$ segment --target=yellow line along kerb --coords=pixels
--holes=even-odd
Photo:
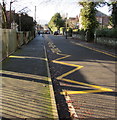
[[[76,44],[78,45],[89,49],[97,52],[102,53],[112,57],[117,58],[117,56],[116,55],[113,55],[106,52],[103,52],[104,51],[98,50],[99,49],[92,48],[85,45],[83,45],[79,43],[75,43]],[[74,42],[73,42],[74,43]]]

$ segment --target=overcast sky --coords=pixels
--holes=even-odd
[[[17,12],[21,10],[26,7],[29,7],[24,10],[27,10],[29,15],[33,17],[35,16],[35,5],[36,7],[36,19],[38,23],[43,24],[47,23],[56,12],[60,12],[62,16],[63,15],[67,15],[65,14],[68,13],[68,17],[74,17],[78,15],[79,15],[80,9],[81,8],[78,4],[78,1],[80,0],[13,0],[11,1],[17,1],[13,3],[12,4],[12,10],[15,10]],[[99,10],[106,14],[110,14],[108,12],[108,8],[106,7],[102,7],[104,8],[100,8]],[[9,10],[10,6],[10,2],[11,0],[4,0],[6,2],[7,6],[7,10]],[[2,0],[0,0],[1,2]],[[106,0],[108,1],[110,0]]]

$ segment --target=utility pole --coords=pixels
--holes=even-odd
[[[35,7],[35,22],[36,20],[36,5]]]

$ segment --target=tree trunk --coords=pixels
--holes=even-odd
[[[113,5],[112,15],[113,27],[116,28],[117,28],[117,3],[116,3],[114,4]]]
[[[94,31],[90,30],[86,30],[85,40],[88,42],[94,42]]]

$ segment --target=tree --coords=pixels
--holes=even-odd
[[[94,35],[95,29],[98,25],[98,23],[95,16],[96,16],[96,6],[100,3],[96,3],[95,1],[95,3],[90,1],[86,1],[84,2],[80,2],[78,3],[84,7],[81,9],[81,13],[80,13],[82,21],[81,19],[81,23],[85,32],[86,32],[86,41],[90,42],[94,41]]]
[[[32,20],[34,19],[26,14],[23,14],[23,12],[19,18],[19,14],[15,14],[15,20],[18,25],[18,29],[20,29],[20,24],[21,26],[21,31],[30,31],[34,30],[34,27],[36,23],[34,23],[36,22]],[[22,21],[20,21],[20,20],[21,20]],[[21,25],[20,23],[21,22]]]
[[[22,31],[32,31],[34,28],[35,23],[33,22],[33,18],[29,16],[26,14],[24,15],[22,15],[21,18],[21,25]]]
[[[0,10],[2,10],[2,28],[7,28],[7,23],[6,10],[6,5],[3,0],[3,5],[0,4],[0,8],[1,6]]]
[[[60,29],[60,27],[64,27],[65,26],[65,22],[62,18],[60,14],[61,13],[56,13],[51,19],[49,23],[48,24],[48,25],[52,32],[53,32]]]
[[[107,3],[108,6],[111,6],[112,13],[111,16],[111,22],[113,27],[116,28],[117,28],[117,1],[115,2]]]

